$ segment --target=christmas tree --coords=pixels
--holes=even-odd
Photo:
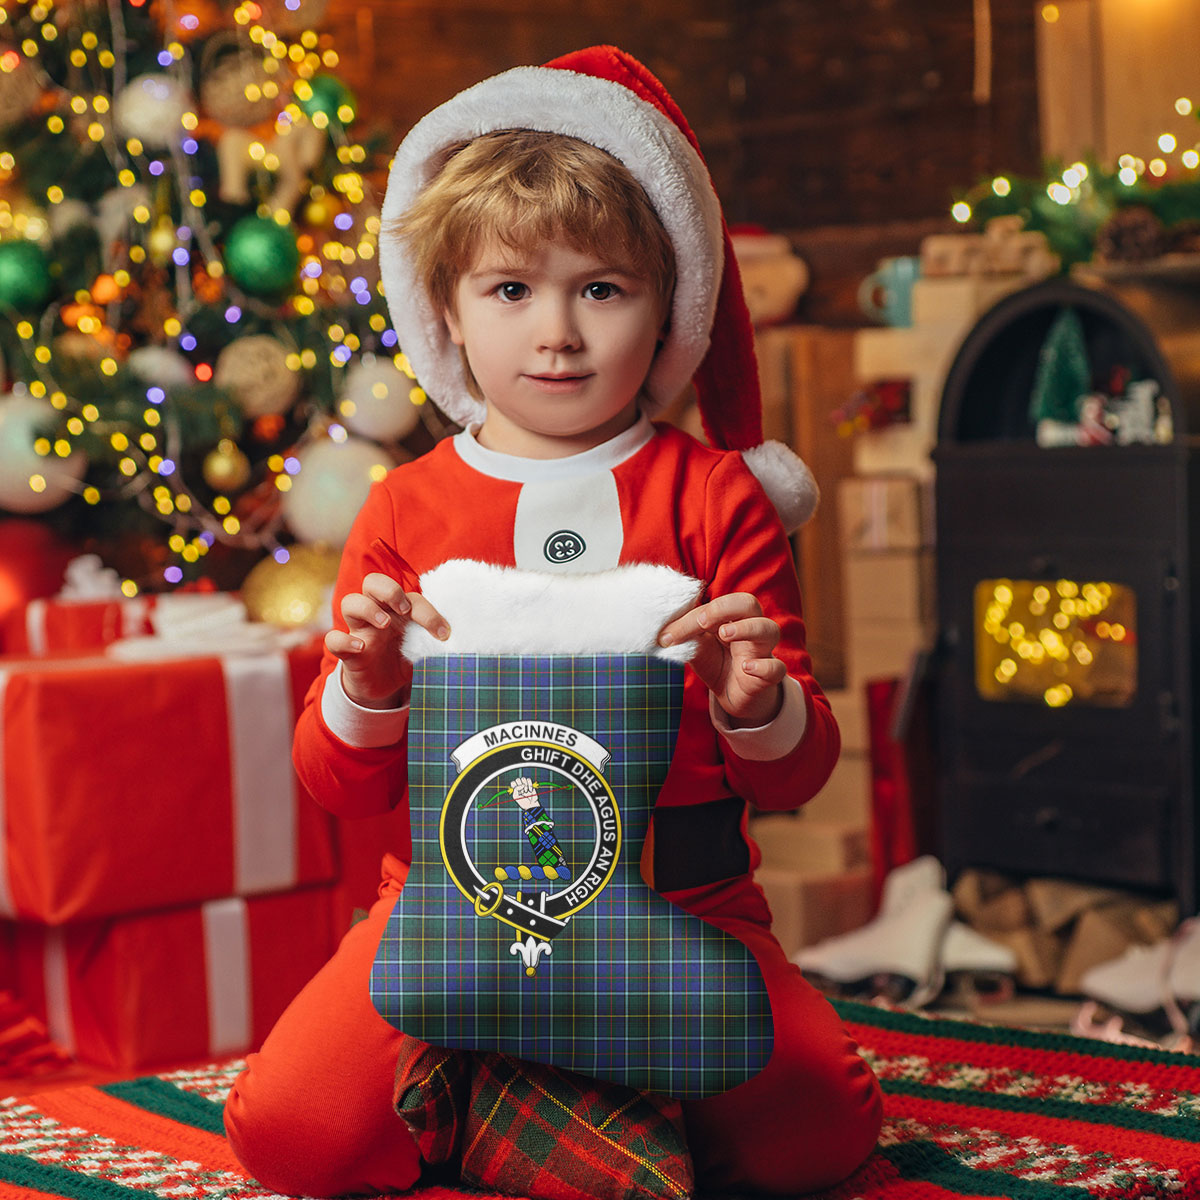
[[[329,0],[0,0],[0,514],[35,514],[103,557],[124,545],[123,590],[158,589],[215,574],[219,561],[243,571],[266,555],[285,562],[294,543],[337,548],[373,479],[442,432],[395,341],[378,284],[376,187],[385,166],[380,145],[356,136],[356,99],[341,78],[331,37],[319,29]]]

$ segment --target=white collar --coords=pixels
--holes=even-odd
[[[654,426],[643,412],[631,427],[607,441],[580,453],[554,459],[534,459],[510,455],[483,447],[475,435],[480,427],[473,423],[453,437],[454,448],[465,463],[481,473],[502,480],[519,483],[544,482],[610,471],[641,449],[655,434]]]

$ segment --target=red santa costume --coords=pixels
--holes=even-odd
[[[482,448],[471,432],[484,410],[466,391],[459,356],[413,274],[402,247],[389,242],[381,265],[397,332],[421,383],[465,429],[424,456],[391,472],[366,501],[345,548],[333,609],[372,570],[394,571],[370,549],[377,537],[400,549],[430,597],[463,590],[463,576],[476,581],[476,624],[492,623],[515,641],[506,651],[544,652],[547,642],[587,648],[623,626],[637,640],[637,620],[611,616],[629,603],[642,612],[650,638],[685,597],[751,592],[783,631],[775,654],[788,666],[783,708],[772,723],[757,729],[733,729],[698,677],[688,672],[675,757],[655,807],[642,865],[646,880],[670,901],[738,937],[755,954],[770,997],[776,1043],[769,1064],[759,1075],[723,1094],[684,1103],[697,1180],[705,1187],[794,1193],[833,1183],[848,1174],[873,1147],[881,1119],[878,1086],[828,1003],[804,981],[770,934],[769,908],[751,876],[759,855],[746,835],[747,804],[766,810],[795,809],[822,787],[838,755],[837,727],[811,671],[791,550],[777,508],[795,526],[815,503],[811,478],[789,451],[761,446],[761,421],[750,326],[717,201],[688,127],[663,88],[638,62],[602,46],[539,68],[520,68],[483,82],[429,114],[404,141],[393,167],[383,219],[402,213],[429,179],[444,145],[492,130],[522,127],[565,133],[596,144],[625,163],[650,196],[676,249],[677,277],[669,334],[646,380],[651,412],[615,438],[581,454],[547,461],[516,458]],[[268,1187],[314,1195],[409,1188],[419,1176],[420,1158],[392,1109],[393,1076],[400,1036],[372,1008],[366,985],[375,950],[412,851],[399,845],[385,861],[380,900],[291,1006],[233,1089],[226,1108],[227,1130],[240,1159]],[[321,803],[342,816],[366,816],[406,803],[405,709],[382,712],[358,707],[344,694],[336,660],[328,654],[296,728],[295,759],[301,778]],[[691,381],[696,383],[711,448],[649,418]],[[523,581],[550,576],[586,576],[584,607],[563,609],[557,599],[522,612]],[[450,616],[452,637],[470,636],[470,599],[464,617]]]

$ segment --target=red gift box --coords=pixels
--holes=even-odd
[[[40,654],[51,652],[96,650],[122,638],[152,634],[151,614],[154,604],[153,595],[119,600],[64,601],[52,598],[34,600],[12,614],[6,625],[4,648],[6,652]]]
[[[295,716],[319,665],[320,644],[314,641],[289,652],[129,663],[97,657],[0,658],[0,826],[5,838],[0,860],[0,914],[50,924],[150,910],[235,895],[258,895],[334,880],[339,872],[332,818],[311,799],[295,778],[289,755]]]
[[[45,1021],[52,1039],[83,1061],[123,1072],[236,1055],[258,1046],[292,998],[327,961],[334,948],[329,887],[318,887],[261,897],[222,899],[202,905],[52,928],[21,922],[15,926],[15,957],[18,991],[31,1012]]]

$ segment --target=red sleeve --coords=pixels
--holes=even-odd
[[[388,747],[360,748],[345,743],[328,729],[321,715],[321,698],[328,678],[338,662],[327,650],[323,656],[319,674],[310,688],[296,726],[293,744],[293,760],[300,780],[321,805],[339,816],[352,817],[380,815],[407,801],[407,761],[404,741]],[[393,505],[384,484],[374,485],[352,528],[343,552],[333,598],[334,626],[346,630],[340,603],[346,593],[360,588],[364,575],[382,567],[368,547],[377,536],[396,544]]]
[[[821,790],[840,754],[840,735],[828,701],[814,678],[806,641],[800,592],[790,545],[775,510],[738,455],[726,455],[709,477],[706,498],[707,560],[709,564],[708,597],[744,591],[756,596],[766,615],[778,623],[782,634],[776,653],[805,692],[807,719],[804,735],[794,749],[780,760],[758,761],[739,757],[724,739],[720,739],[727,779],[733,791],[761,810],[785,810],[797,808]]]

